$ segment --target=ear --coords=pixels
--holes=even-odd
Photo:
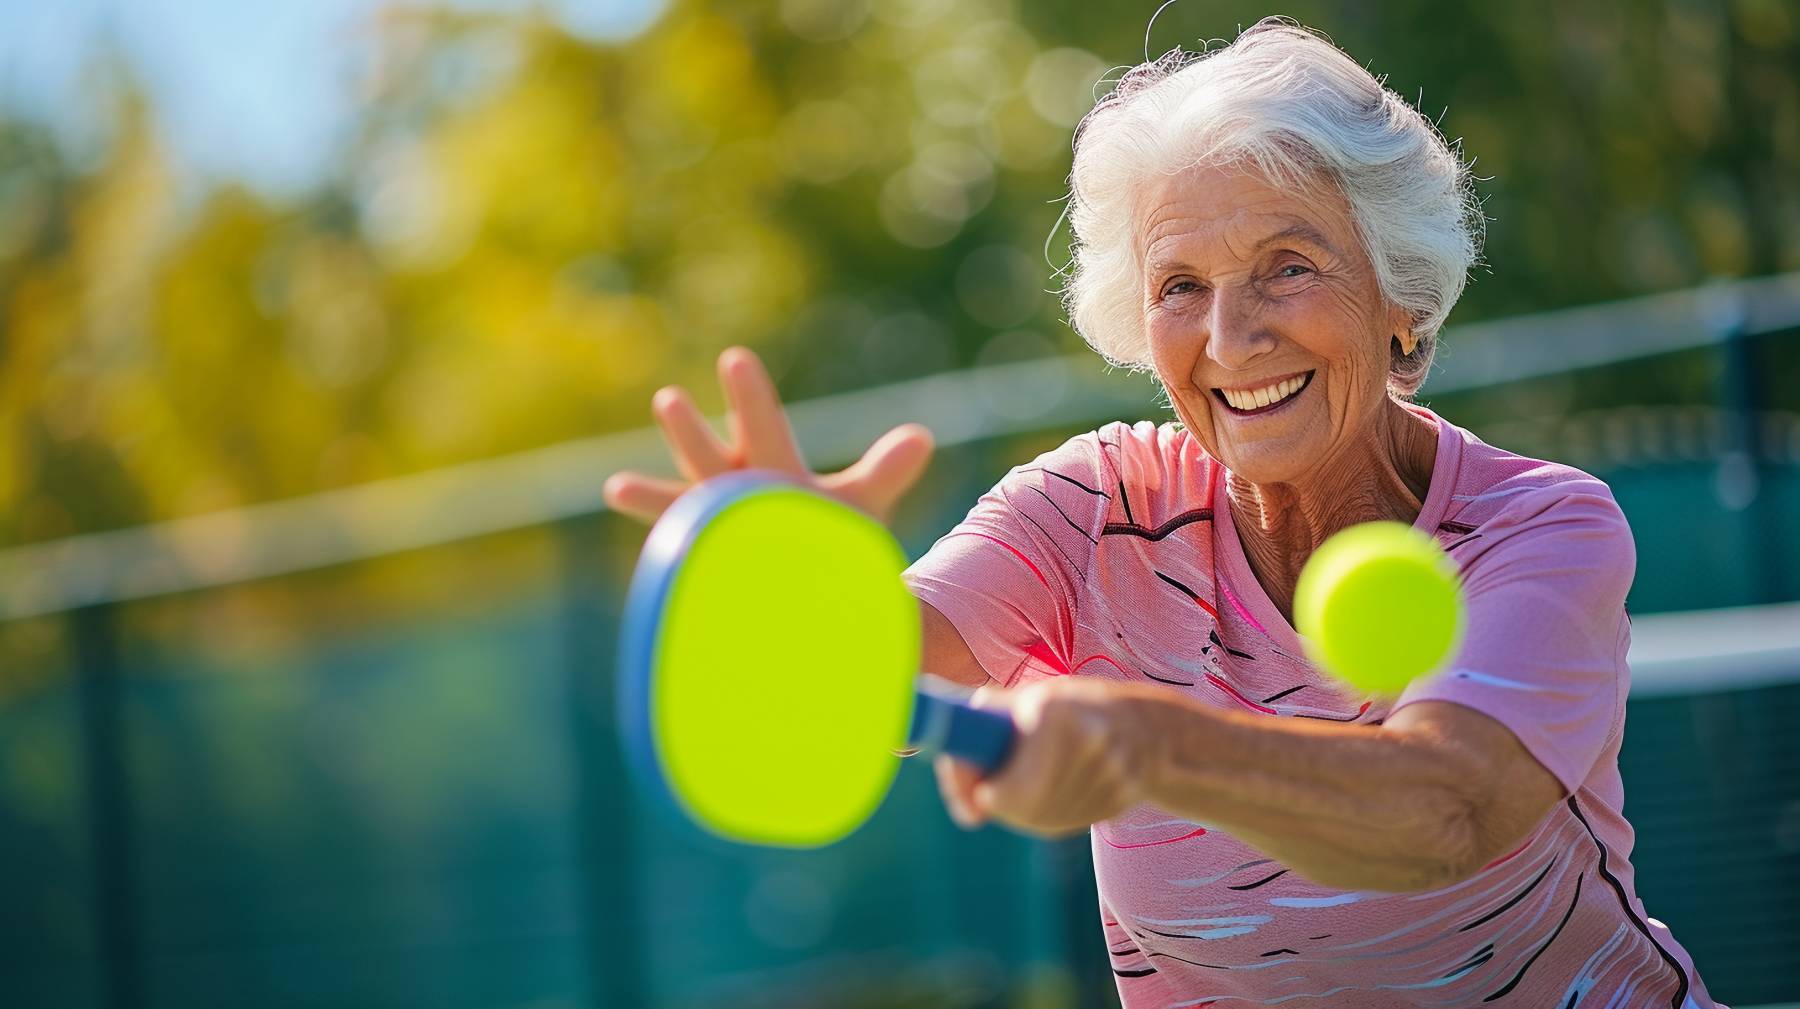
[[[1397,306],[1390,306],[1388,322],[1395,342],[1399,344],[1403,355],[1410,355],[1417,348],[1419,340],[1414,330],[1414,321],[1410,312]]]

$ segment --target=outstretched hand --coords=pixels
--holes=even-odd
[[[730,471],[751,468],[787,473],[804,485],[849,504],[886,523],[896,503],[922,474],[934,448],[931,434],[922,424],[900,424],[875,441],[857,462],[838,472],[826,474],[812,472],[802,457],[775,386],[755,352],[735,346],[720,354],[717,372],[728,403],[729,443],[719,440],[685,389],[674,385],[659,390],[652,399],[652,412],[662,431],[681,479],[664,479],[633,472],[619,472],[606,479],[602,494],[610,508],[652,522],[691,485]]]

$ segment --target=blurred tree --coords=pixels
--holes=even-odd
[[[1144,37],[1143,10],[1003,0],[773,0],[733,5],[676,0],[644,35],[612,46],[575,37],[542,15],[465,14],[395,6],[367,22],[369,66],[356,142],[315,194],[282,206],[232,186],[193,196],[161,157],[152,113],[121,93],[109,152],[94,165],[76,164],[39,127],[0,124],[0,320],[6,392],[0,410],[9,448],[0,462],[0,542],[31,541],[281,497],[644,423],[649,392],[670,380],[690,383],[710,405],[713,352],[736,341],[763,349],[788,394],[799,396],[1075,347],[1048,293],[1067,241],[1055,228],[1071,130],[1111,64],[1233,33],[1264,13],[1252,4],[1175,4]],[[1489,178],[1489,271],[1477,274],[1458,320],[1800,267],[1800,18],[1780,0],[1470,7],[1455,14],[1422,0],[1366,5],[1313,1],[1293,9],[1434,114]]]

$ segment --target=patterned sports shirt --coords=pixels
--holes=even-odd
[[[1587,1007],[1714,1007],[1687,954],[1636,897],[1618,761],[1628,684],[1626,596],[1636,565],[1629,526],[1604,483],[1578,470],[1501,451],[1421,407],[1408,407],[1437,424],[1439,438],[1430,488],[1416,526],[1434,535],[1460,567],[1467,601],[1467,631],[1456,661],[1442,674],[1416,681],[1395,701],[1359,695],[1326,676],[1303,657],[1300,641],[1251,573],[1227,505],[1223,467],[1177,424],[1116,423],[1074,439],[1009,473],[905,575],[911,590],[953,622],[993,681],[1008,686],[1069,674],[1157,684],[1208,704],[1282,717],[1375,724],[1410,702],[1431,699],[1461,703],[1499,720],[1562,783],[1567,793],[1520,846],[1461,883],[1425,893],[1347,892],[1316,885],[1223,832],[1146,805],[1092,827],[1091,836],[1106,942],[1125,1009],[1245,1005]]]

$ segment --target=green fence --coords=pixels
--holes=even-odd
[[[822,853],[752,851],[712,842],[633,798],[612,735],[610,667],[620,591],[640,531],[529,474],[587,467],[569,478],[597,488],[596,460],[652,451],[628,438],[469,477],[492,493],[470,501],[453,474],[192,524],[19,550],[0,558],[0,652],[12,687],[0,713],[0,984],[7,1005],[64,1007],[501,1006],[1091,1006],[1111,1000],[1085,841],[1036,844],[993,829],[968,835],[949,825],[924,767],[908,767],[872,827]],[[1691,951],[1716,995],[1737,1005],[1800,997],[1800,747],[1790,729],[1800,715],[1800,646],[1775,633],[1750,677],[1705,654],[1667,661],[1631,705],[1623,762],[1642,899]],[[1517,448],[1581,459],[1612,483],[1638,535],[1641,568],[1631,604],[1646,634],[1661,626],[1652,612],[1800,599],[1800,427],[1770,404],[1721,402],[1687,415],[1657,410],[1549,418]],[[951,404],[948,447],[899,525],[915,555],[1009,465],[1066,435],[1073,417],[1053,413],[958,429]],[[1073,381],[1066,410],[1095,422],[1145,387],[1110,385],[1097,401]],[[854,401],[878,423],[911,414]],[[1732,338],[1706,338],[1697,353],[1731,354]],[[1455,388],[1436,405],[1458,418]],[[915,403],[936,385],[892,395]],[[1001,383],[994,374],[943,381]]]
[[[70,615],[72,647],[52,652],[47,686],[1,713],[0,883],[10,904],[2,970],[19,1004],[54,1006],[435,1006],[1003,1005],[1034,989],[1046,1005],[1095,1004],[1109,993],[1084,842],[1038,845],[994,830],[968,836],[948,825],[924,768],[908,768],[874,826],[821,854],[728,849],[633,801],[612,748],[607,674],[617,597],[613,579],[571,578],[551,564],[507,605],[465,605],[443,617],[317,637],[304,627],[271,642],[208,641],[203,629],[232,617],[234,588]],[[1800,750],[1788,729],[1800,715],[1800,659],[1786,685],[1633,700],[1623,756],[1643,899],[1692,951],[1720,996],[1747,1002],[1794,996],[1800,961]],[[478,602],[484,562],[511,551],[554,560],[555,551],[505,539],[438,548]],[[346,569],[306,577],[301,609],[320,604],[369,573]],[[575,524],[554,539],[575,555],[604,530]]]
[[[281,642],[210,642],[194,632],[233,612],[232,588],[133,606],[91,608],[69,617],[78,647],[54,652],[49,685],[0,714],[0,880],[10,906],[0,971],[18,1004],[53,1006],[398,1006],[992,1005],[1026,987],[1108,986],[1084,846],[1033,844],[996,830],[969,836],[949,825],[924,767],[908,767],[874,825],[843,844],[815,853],[746,850],[709,839],[632,795],[613,748],[609,672],[618,585],[545,571],[509,601],[352,633],[287,629]],[[441,548],[480,598],[481,563],[529,544],[488,542]],[[305,609],[340,591],[369,573],[345,570],[312,577],[301,593]],[[200,609],[201,618],[139,611]],[[574,551],[588,532],[562,531]]]

